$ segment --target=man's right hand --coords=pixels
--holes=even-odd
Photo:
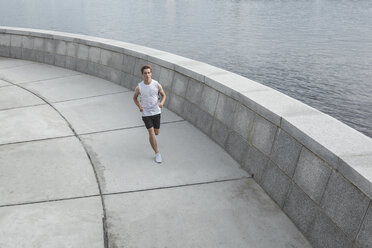
[[[143,112],[143,108],[141,106],[139,109],[140,112]]]

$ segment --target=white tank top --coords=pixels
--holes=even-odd
[[[149,116],[156,115],[161,113],[161,109],[158,105],[159,101],[158,88],[158,82],[152,79],[151,83],[148,85],[145,84],[144,81],[141,81],[138,86],[139,86],[140,98],[140,102],[143,109],[142,115],[145,116]]]

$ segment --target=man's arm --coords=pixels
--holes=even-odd
[[[166,95],[161,85],[158,83],[158,89],[161,96],[161,100],[159,104],[158,104],[160,108],[162,108],[164,104],[166,97]]]
[[[138,85],[135,89],[134,95],[133,98],[134,103],[136,104],[140,111],[141,113],[143,110],[143,109],[138,100],[138,96],[140,92],[139,93],[139,88]]]

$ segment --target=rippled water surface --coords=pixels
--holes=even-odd
[[[35,0],[31,1],[23,0],[0,0],[0,25],[45,29],[84,34],[126,41],[170,52],[201,61],[232,71],[269,86],[304,102],[336,118],[371,137],[372,137],[372,1],[368,0],[141,0]]]

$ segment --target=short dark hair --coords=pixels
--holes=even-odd
[[[143,71],[146,69],[150,69],[151,73],[152,71],[152,67],[149,65],[145,65],[141,68],[141,72],[143,75]]]

